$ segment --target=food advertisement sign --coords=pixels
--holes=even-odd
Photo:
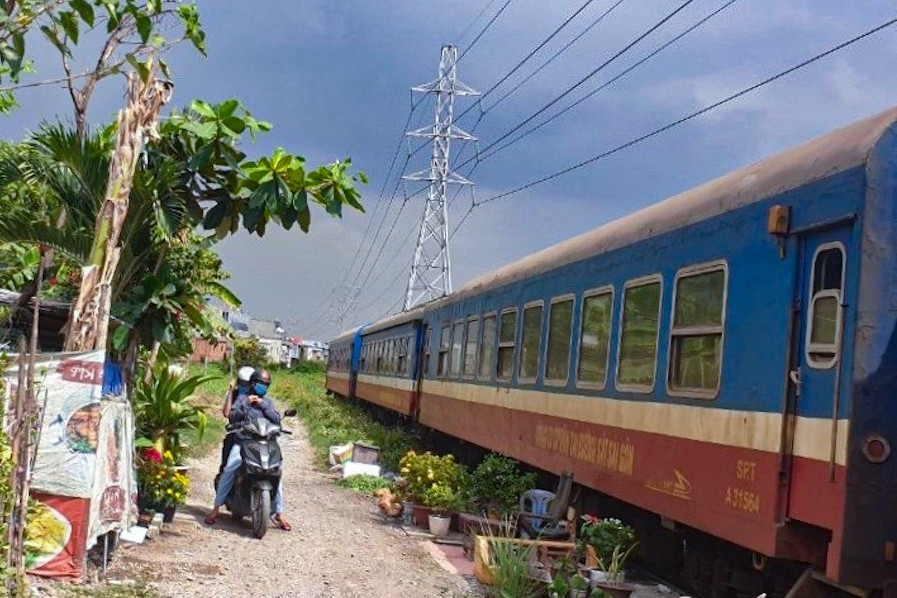
[[[47,354],[39,356],[36,365],[36,398],[42,410],[37,452],[31,485],[32,495],[37,501],[29,512],[26,540],[27,564],[30,572],[44,576],[81,578],[85,551],[95,544],[99,536],[113,530],[127,528],[136,518],[136,483],[133,459],[134,422],[131,407],[127,401],[115,396],[102,396],[104,364],[104,354],[100,351],[87,353]],[[13,367],[5,374],[12,388],[18,377]]]

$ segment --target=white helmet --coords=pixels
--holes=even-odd
[[[256,370],[251,366],[244,366],[238,369],[237,377],[239,382],[247,383],[248,384],[252,375]]]

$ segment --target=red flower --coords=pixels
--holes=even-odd
[[[163,461],[163,455],[159,450],[154,447],[150,447],[145,449],[142,453],[143,459],[151,462],[160,463]]]
[[[51,277],[48,282],[50,287],[54,287],[57,286],[58,282],[57,278],[54,276],[55,277]]]

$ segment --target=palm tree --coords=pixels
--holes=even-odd
[[[69,125],[45,123],[23,143],[0,153],[0,198],[23,186],[34,195],[39,195],[42,209],[36,210],[21,201],[0,222],[0,241],[36,244],[51,248],[64,257],[82,266],[90,263],[96,220],[106,189],[112,144],[111,129],[89,134],[82,140]],[[146,295],[146,290],[168,293],[164,317],[173,317],[177,311],[171,301],[195,301],[205,295],[215,295],[232,304],[240,301],[217,280],[190,281],[190,288],[172,297],[169,284],[155,284],[166,272],[164,266],[172,248],[196,243],[200,240],[192,234],[193,222],[187,210],[189,168],[185,161],[149,148],[142,156],[141,168],[136,171],[127,215],[122,232],[122,249],[116,274],[111,286],[112,304],[136,303],[138,308],[127,311],[131,317],[122,333],[116,335],[118,350],[128,347],[126,361],[133,365],[139,344],[151,345],[158,326],[160,301]],[[147,316],[153,323],[140,322]],[[181,307],[191,316],[197,313]],[[33,288],[26,301],[35,293]]]

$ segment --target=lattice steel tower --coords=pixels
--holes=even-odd
[[[431,300],[448,294],[452,291],[447,217],[446,192],[448,183],[471,184],[467,179],[452,172],[449,166],[451,139],[476,140],[472,136],[453,125],[453,109],[455,96],[479,95],[476,91],[457,80],[457,49],[449,44],[442,47],[437,81],[414,87],[412,91],[436,94],[435,123],[431,126],[408,132],[408,136],[433,138],[433,144],[430,169],[402,177],[407,180],[430,181],[430,186],[407,288],[403,310],[407,310],[424,300]]]

